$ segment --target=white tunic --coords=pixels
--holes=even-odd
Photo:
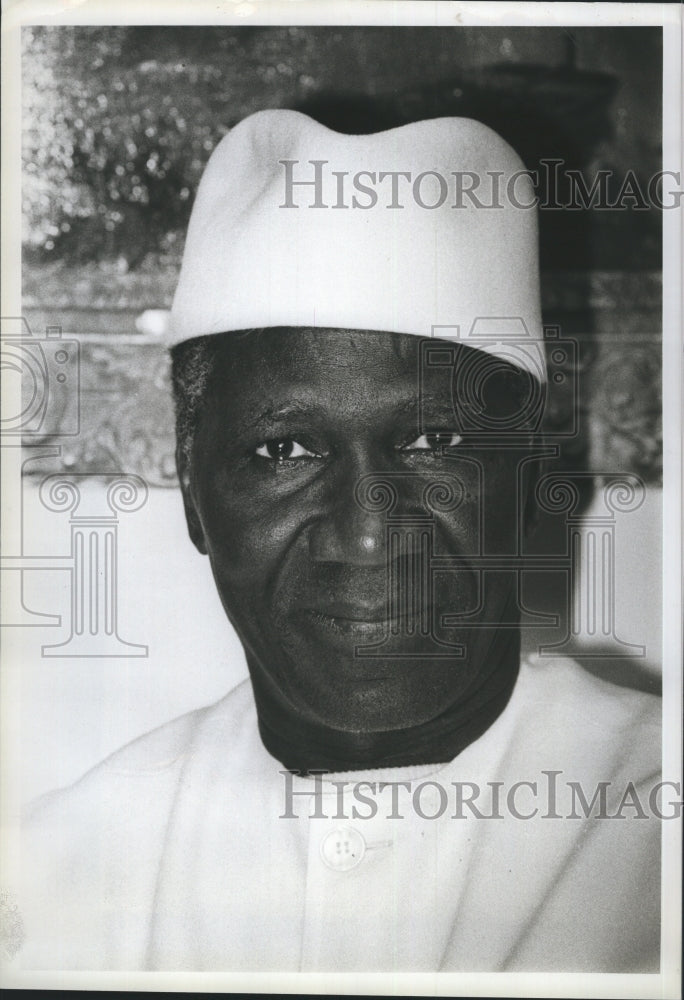
[[[339,785],[288,776],[261,744],[250,683],[245,681],[216,705],[184,715],[117,752],[71,787],[43,797],[32,810],[24,852],[25,895],[21,905],[28,935],[19,962],[24,969],[243,971],[654,971],[658,969],[660,895],[659,822],[648,808],[649,792],[659,777],[660,699],[598,680],[571,661],[525,660],[508,707],[484,734],[449,764],[329,776]],[[586,818],[573,781],[579,784],[588,804],[602,781],[608,797],[602,818]],[[624,795],[630,781],[646,814]]]

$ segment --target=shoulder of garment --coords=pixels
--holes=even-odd
[[[215,705],[192,711],[137,738],[95,766],[72,785],[47,793],[30,804],[25,811],[21,840],[20,904],[27,936],[19,959],[24,968],[116,968],[121,961],[128,967],[143,967],[145,955],[141,953],[170,817],[189,760],[220,742],[224,758],[230,758],[231,746],[225,744],[226,735],[234,731],[237,720],[248,714],[251,693],[249,682],[241,684]],[[118,941],[115,953],[107,954],[113,941]]]

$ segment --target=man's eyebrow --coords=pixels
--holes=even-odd
[[[398,405],[398,409],[408,411],[417,410],[424,406],[434,406],[440,408],[448,408],[453,409],[453,402],[450,397],[446,397],[442,394],[420,392]]]
[[[292,399],[282,404],[272,404],[255,414],[239,419],[234,426],[237,433],[248,433],[260,424],[273,423],[293,417],[323,418],[332,416],[329,411],[316,402],[303,399]],[[398,402],[392,401],[384,413],[390,417],[412,417],[417,419],[423,407],[428,406],[449,415],[453,415],[453,405],[450,399],[432,394],[417,394]]]
[[[248,432],[261,423],[275,422],[294,416],[322,416],[325,412],[319,405],[303,400],[291,400],[281,405],[270,405],[258,413],[239,419],[236,423],[236,431],[241,432]]]
[[[397,408],[397,412],[418,418],[425,415],[425,411],[430,411],[438,419],[455,419],[456,415],[454,404],[452,399],[443,395],[430,394],[418,394],[414,399],[407,400]]]

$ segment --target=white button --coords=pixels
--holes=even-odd
[[[366,845],[363,837],[356,829],[349,827],[342,827],[334,830],[327,834],[321,844],[321,857],[325,864],[330,868],[337,871],[348,871],[357,866],[362,860],[366,850]]]

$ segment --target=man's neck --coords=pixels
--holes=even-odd
[[[287,709],[279,698],[274,697],[268,686],[261,683],[259,671],[251,670],[261,738],[267,750],[289,770],[303,774],[315,771],[336,772],[439,763],[451,760],[482,735],[504,710],[514,688],[520,664],[520,630],[498,629],[488,651],[486,668],[463,696],[435,719],[408,729],[370,733],[349,732],[329,728],[302,718]]]

